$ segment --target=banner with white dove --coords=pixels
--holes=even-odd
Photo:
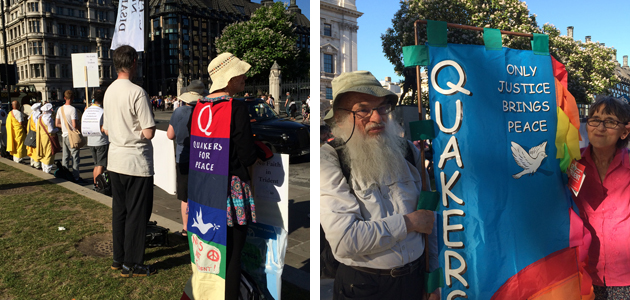
[[[528,51],[504,48],[488,50],[482,45],[449,44],[442,46],[428,45],[429,55],[428,74],[431,118],[435,124],[433,141],[435,182],[440,198],[438,229],[441,268],[445,285],[442,291],[443,299],[462,297],[473,299],[544,299],[524,294],[531,291],[540,293],[563,284],[576,273],[576,254],[569,241],[571,200],[557,158],[556,137],[558,124],[556,97],[556,88],[551,57]],[[555,270],[568,270],[566,274]]]

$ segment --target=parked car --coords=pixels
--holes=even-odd
[[[281,153],[288,154],[293,157],[309,154],[310,144],[310,130],[309,126],[296,122],[279,118],[275,111],[261,99],[248,99],[244,101],[248,106],[252,131],[256,138],[266,145],[275,153]],[[245,100],[236,100],[240,102]]]

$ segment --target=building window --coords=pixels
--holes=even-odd
[[[101,21],[107,21],[107,12],[105,11],[99,11],[97,12],[98,16],[98,20]]]
[[[76,25],[69,25],[69,32],[71,36],[76,36],[77,34],[77,29]]]
[[[103,77],[108,79],[111,78],[111,66],[107,65],[105,66],[104,67],[104,72]]]
[[[50,42],[47,43],[48,48],[47,51],[47,55],[52,56],[56,55],[54,53],[54,44]]]
[[[104,0],[98,0],[98,4],[101,5],[105,5],[106,3],[106,1]]]
[[[28,3],[28,11],[31,12],[38,12],[39,10],[39,3],[31,2],[33,3]]]
[[[30,31],[30,32],[35,33],[39,33],[40,31],[40,21],[29,21]]]
[[[99,49],[99,57],[102,58],[109,58],[109,51],[108,47],[104,46],[100,46]]]
[[[32,77],[37,78],[43,77],[43,64],[32,64],[31,67],[31,73]]]
[[[88,33],[88,30],[86,26],[81,26],[80,29],[80,36],[82,37],[86,37],[88,36],[87,31]]]
[[[30,55],[42,55],[42,42],[32,42],[30,46],[30,52],[29,50]]]
[[[332,88],[330,87],[326,87],[326,99],[332,100],[333,98]]]
[[[44,3],[44,10],[45,12],[49,12],[52,13],[52,4],[50,3]]]
[[[331,24],[328,24],[324,23],[324,36],[332,36],[331,31]]]
[[[79,46],[77,45],[73,45],[71,46],[72,52],[73,53],[79,53]]]
[[[333,56],[334,55],[328,54],[324,54],[324,72],[329,73],[334,73]]]
[[[66,28],[65,24],[58,24],[58,28],[57,33],[60,35],[66,35]]]
[[[46,22],[46,33],[53,33],[52,20],[51,22],[50,20]]]
[[[56,74],[56,64],[49,64],[49,68],[48,77],[52,78],[56,78],[57,77]]]
[[[64,57],[68,56],[68,53],[67,44],[63,43],[61,44],[60,45],[60,56]]]
[[[82,53],[89,53],[89,46],[85,45],[83,46],[82,47]]]
[[[81,18],[85,18],[86,16],[86,15],[84,10],[79,10],[79,17]]]
[[[61,78],[70,78],[69,64],[62,64],[61,67]]]

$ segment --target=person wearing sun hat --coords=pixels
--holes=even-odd
[[[37,128],[38,124],[38,119],[41,114],[40,107],[41,109],[41,103],[36,103],[31,106],[32,112],[28,119],[27,126],[27,133],[31,131],[35,132]],[[30,158],[30,166],[36,169],[41,169],[40,160],[39,162],[40,157],[37,154],[36,147],[32,147],[26,146],[27,154]]]
[[[209,156],[208,160],[202,160],[192,153],[203,153],[198,149],[191,149],[188,200],[189,213],[188,230],[189,240],[209,241],[203,245],[203,249],[217,249],[212,253],[220,253],[220,264],[225,263],[225,275],[224,280],[206,269],[203,254],[191,261],[193,265],[193,275],[190,282],[190,290],[185,289],[184,293],[195,298],[238,300],[241,271],[241,253],[244,249],[249,223],[256,222],[254,201],[249,184],[251,179],[249,168],[257,161],[256,149],[247,106],[244,101],[234,100],[232,96],[244,90],[246,75],[251,66],[230,53],[221,53],[209,63],[208,70],[212,83],[207,96],[197,104],[193,113],[191,141],[200,145],[212,144],[212,149],[203,148]],[[216,222],[222,227],[214,228],[217,232],[204,230],[190,224],[208,223],[208,214],[216,214]],[[197,167],[199,163],[212,166],[210,170]],[[221,249],[211,247],[224,244],[225,248]],[[191,253],[196,252],[199,246],[193,246]],[[215,128],[210,133],[207,128]],[[224,208],[227,212],[227,216],[223,213]],[[221,161],[213,157],[221,157]]]
[[[41,107],[41,115],[40,115],[37,127],[37,145],[36,150],[41,162],[42,172],[48,173],[51,171],[54,164],[54,155],[52,147],[51,139],[58,139],[57,134],[58,128],[55,127],[52,118],[52,112],[53,108],[51,103],[47,103]]]
[[[368,71],[356,71],[341,74],[332,81],[333,96],[332,108],[324,118],[330,126],[335,139],[320,148],[320,221],[324,232],[333,256],[340,263],[334,276],[333,299],[422,299],[424,288],[425,256],[429,257],[430,270],[438,268],[437,238],[434,212],[426,210],[415,210],[423,184],[420,175],[420,154],[410,141],[401,138],[402,129],[392,116],[397,97],[394,93],[382,87],[379,81]],[[430,299],[439,299],[439,289],[431,294]],[[365,290],[365,282],[371,282],[369,291]],[[425,242],[430,246],[425,254]]]
[[[181,206],[180,206],[183,223],[182,236],[187,236],[188,206],[187,208],[188,190],[189,156],[190,154],[190,124],[195,104],[203,98],[204,86],[200,80],[193,80],[189,86],[183,89],[183,93],[176,99],[183,101],[184,105],[175,110],[172,114],[167,131],[167,137],[176,142],[176,191],[177,199],[181,201]]]

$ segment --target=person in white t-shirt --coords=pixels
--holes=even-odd
[[[93,103],[85,112],[82,119],[82,128],[87,131],[88,129],[86,122],[95,122],[92,124],[96,124],[96,120],[99,120],[98,128],[101,135],[93,135],[87,136],[87,145],[90,149],[94,162],[93,181],[96,188],[97,182],[97,177],[104,172],[107,165],[107,159],[109,144],[108,136],[102,132],[103,118],[103,103],[104,91],[99,89],[94,94],[94,99]]]
[[[103,129],[110,141],[107,166],[112,190],[113,269],[122,269],[121,277],[147,276],[157,273],[155,267],[144,264],[146,229],[151,213],[153,204],[153,180],[154,170],[153,147],[151,141],[155,134],[155,122],[148,95],[145,90],[130,81],[136,75],[138,54],[133,47],[125,45],[114,50],[112,58],[119,77],[109,86],[104,95],[104,118]]]
[[[75,96],[74,92],[71,90],[65,90],[64,95],[65,105],[64,105],[58,109],[55,119],[55,126],[62,129],[63,144],[61,149],[63,149],[62,164],[66,168],[70,169],[69,161],[72,160],[72,173],[75,182],[82,183],[79,171],[80,158],[79,151],[80,149],[71,148],[69,140],[68,132],[75,129],[79,129],[80,123],[79,123],[76,109],[71,104],[71,103]],[[62,111],[65,116],[65,123],[64,120],[64,116],[62,116]]]

